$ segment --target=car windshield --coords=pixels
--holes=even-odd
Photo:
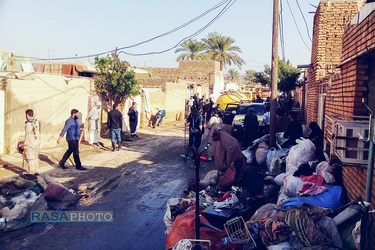
[[[240,106],[238,114],[241,115],[246,115],[248,112],[248,110],[251,106],[254,110],[254,114],[257,115],[263,115],[265,113],[265,109],[263,105],[253,105],[249,106],[247,105],[245,106]]]
[[[229,111],[230,112],[237,109],[238,106],[228,106],[225,111]]]

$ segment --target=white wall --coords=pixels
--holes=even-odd
[[[18,140],[24,136],[25,116],[26,109],[33,108],[35,118],[39,120],[41,124],[42,135],[41,148],[54,146],[67,118],[69,118],[71,109],[75,108],[82,112],[83,120],[86,119],[88,111],[88,97],[92,88],[91,81],[93,79],[80,77],[74,78],[70,81],[65,81],[65,77],[60,75],[30,74],[17,74],[17,79],[7,79],[5,94],[6,109],[5,112],[5,153],[12,153],[16,151],[16,147]]]

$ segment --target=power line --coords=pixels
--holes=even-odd
[[[300,31],[294,16],[293,11],[292,11],[290,6],[288,0],[286,0],[287,4],[292,15],[293,19],[294,22],[296,27],[301,39],[310,52],[311,52],[311,50],[306,43],[303,38]]]
[[[205,16],[211,12],[225,4],[227,2],[229,2],[226,6],[233,0],[223,0],[223,1],[217,4],[201,14],[187,22],[177,27],[162,34],[149,39],[135,44],[119,48],[118,50],[122,50],[124,49],[131,48],[147,43],[164,36],[168,35],[177,31],[198,20]],[[99,53],[89,55],[81,56],[70,57],[60,58],[55,58],[49,59],[54,61],[61,60],[79,59],[92,57],[96,57],[102,55],[111,53],[116,51],[115,49]],[[44,58],[30,57],[28,57],[34,61],[39,61],[50,60],[45,58]]]
[[[124,51],[120,51],[119,54],[122,53],[123,53],[130,56],[143,56],[148,55],[161,54],[169,51],[176,48],[177,47],[182,43],[185,41],[195,37],[198,35],[206,29],[227,11],[236,1],[237,0],[230,0],[228,4],[210,21],[203,27],[191,35],[184,38],[180,40],[177,44],[172,47],[161,51],[144,53],[129,53]]]
[[[305,24],[307,31],[308,36],[311,42],[312,42],[312,41],[309,30],[307,22],[304,15],[298,2],[298,0],[296,0],[297,5],[302,16],[305,23]]]

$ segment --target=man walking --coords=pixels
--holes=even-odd
[[[117,149],[118,152],[121,147],[121,140],[122,120],[122,115],[120,111],[119,112],[119,107],[117,103],[116,102],[113,106],[113,110],[108,113],[108,118],[107,125],[110,130],[111,135],[112,151],[116,151],[115,141],[117,137],[117,143],[118,146]]]
[[[62,139],[66,132],[66,139],[68,143],[68,149],[63,156],[59,163],[59,166],[63,169],[68,169],[65,165],[66,160],[67,160],[72,153],[73,153],[73,157],[76,165],[76,169],[79,170],[86,170],[86,168],[82,167],[79,155],[79,148],[78,148],[80,136],[81,132],[79,124],[77,120],[78,118],[78,112],[80,112],[76,109],[72,109],[71,112],[71,117],[70,117],[66,120],[65,125],[60,134],[60,136],[58,140],[57,141],[58,144],[60,144]]]
[[[33,117],[34,113],[32,109],[28,109],[25,113],[26,113],[25,131],[24,152],[24,158],[27,164],[27,172],[30,174],[38,174],[39,168],[39,161],[38,154],[40,143],[40,125],[38,121]]]
[[[130,107],[128,112],[130,127],[131,137],[138,137],[138,135],[136,133],[137,124],[138,120],[138,112],[136,108],[136,102],[133,102],[131,107]]]
[[[94,104],[96,105],[90,110],[88,118],[89,122],[89,144],[92,145],[103,146],[105,145],[101,142],[100,141],[98,133],[99,132],[98,130],[99,110],[102,104],[100,101],[98,101]]]

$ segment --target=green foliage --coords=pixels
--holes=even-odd
[[[183,52],[187,52],[180,55],[176,58],[176,61],[183,60],[201,60],[208,59],[215,60],[220,62],[220,69],[222,70],[228,65],[234,64],[240,68],[246,62],[236,53],[242,53],[239,47],[232,45],[236,41],[230,37],[227,37],[217,33],[218,32],[208,33],[207,38],[202,39],[202,43],[196,40],[191,39],[184,42],[181,47],[176,49],[174,53]]]
[[[207,52],[212,60],[216,60],[216,61],[220,62],[220,68],[221,70],[228,65],[232,65],[233,64],[237,66],[241,69],[241,66],[246,62],[236,53],[242,53],[241,49],[237,46],[232,46],[235,40],[230,37],[227,37],[217,33],[218,32],[208,33],[207,38],[201,40],[209,47]]]
[[[299,69],[295,68],[287,62],[287,64],[285,61],[278,59],[278,90],[284,92],[288,92],[295,89],[297,80],[300,74]],[[252,70],[246,70],[246,80],[250,79],[254,82],[268,87],[271,83],[271,68],[269,65],[265,65],[263,71],[259,72]]]
[[[278,71],[278,80],[279,78],[278,85],[278,89],[283,92],[288,92],[295,89],[297,80],[300,74],[300,70],[296,68],[293,67],[289,62],[285,63],[285,62],[279,59],[278,64],[279,64]]]
[[[185,52],[177,57],[175,61],[184,60],[196,60],[209,59],[207,54],[203,52],[207,48],[206,44],[205,44],[194,39],[190,39],[181,44],[181,47],[176,49],[175,53],[181,52]]]
[[[95,68],[99,71],[99,75],[95,81],[95,89],[97,93],[101,94],[105,98],[109,99],[110,103],[116,102],[117,103],[121,103],[127,98],[131,96],[135,96],[140,94],[139,88],[139,84],[135,77],[135,72],[132,70],[128,71],[129,63],[124,61],[115,60],[115,55],[114,53],[110,56],[108,55],[105,57],[100,58],[98,57],[95,58]]]
[[[236,69],[230,69],[229,68],[228,73],[227,79],[231,81],[234,81],[238,79],[239,73]]]

